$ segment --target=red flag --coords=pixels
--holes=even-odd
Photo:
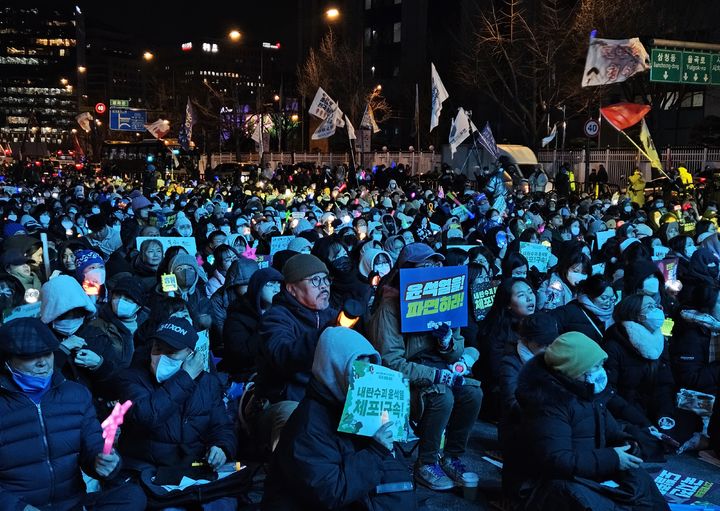
[[[642,105],[630,103],[620,103],[601,108],[601,113],[606,120],[618,130],[622,131],[640,122],[651,109],[650,105]]]

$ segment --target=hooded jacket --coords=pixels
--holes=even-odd
[[[282,274],[273,268],[263,268],[253,274],[248,285],[247,293],[238,300],[231,304],[227,312],[227,318],[224,324],[222,360],[218,366],[219,371],[224,371],[236,376],[253,371],[262,341],[258,328],[262,316],[261,291],[267,283],[273,281],[282,282],[283,278]]]
[[[699,248],[692,255],[683,275],[678,275],[678,279],[682,281],[683,286],[678,296],[680,303],[688,303],[693,295],[693,290],[699,286],[716,285],[718,281],[718,276],[720,273],[720,260],[714,252],[706,248]]]
[[[349,383],[352,364],[360,355],[370,356],[372,363],[380,363],[380,356],[364,337],[350,329],[336,327],[326,329],[320,337],[316,351],[312,371],[313,376],[306,396],[295,410],[285,426],[271,464],[263,498],[263,510],[313,510],[318,509],[353,510],[357,509],[388,510],[415,510],[417,505],[414,492],[383,493],[379,495],[374,491],[378,485],[393,482],[411,482],[407,468],[386,449],[369,438],[337,432]]]
[[[268,400],[272,403],[285,400],[299,401],[305,396],[305,390],[310,379],[310,373],[317,343],[321,333],[327,327],[334,323],[339,312],[331,306],[322,311],[313,311],[302,305],[291,295],[284,288],[274,299],[272,308],[262,317],[259,328],[260,337],[263,341],[260,348],[256,392],[257,396]]]
[[[706,326],[698,322],[686,320],[681,316],[677,320],[673,329],[673,335],[670,345],[670,358],[675,381],[678,387],[714,394],[720,389],[720,361],[710,361],[710,345],[712,333]]]
[[[216,291],[210,299],[210,313],[212,317],[213,323],[211,330],[212,339],[217,343],[221,341],[225,321],[227,317],[227,312],[230,305],[238,299],[234,287],[241,285],[248,285],[251,277],[259,268],[257,261],[241,256],[232,263],[225,276],[225,280],[223,286]]]

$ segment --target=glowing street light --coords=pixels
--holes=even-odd
[[[61,85],[65,86],[68,85],[68,80],[65,78],[61,78],[60,81]]]
[[[336,20],[340,15],[340,11],[336,8],[330,8],[326,10],[325,15],[328,20]]]
[[[231,41],[236,42],[240,40],[242,36],[241,32],[237,30],[233,30],[229,32],[229,37]]]
[[[79,73],[84,74],[87,70],[88,69],[84,66],[78,66],[77,70],[78,70]]]
[[[153,53],[149,51],[145,51],[143,54],[143,58],[145,61],[149,61],[153,60],[154,56],[154,54]]]
[[[298,122],[299,118],[299,115],[297,114],[292,114],[291,116],[291,120],[294,122]]]
[[[280,96],[276,94],[275,96],[274,94],[274,101],[278,102],[280,100]]]

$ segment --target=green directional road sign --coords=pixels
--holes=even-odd
[[[683,54],[681,78],[682,83],[693,84],[706,85],[710,83],[710,73],[712,54],[688,51],[684,51]]]
[[[123,99],[110,99],[110,107],[124,108],[128,108],[129,106],[129,100]]]
[[[655,82],[676,83],[681,82],[681,70],[683,55],[683,51],[673,50],[668,50],[654,47],[651,51],[651,61],[650,80]]]
[[[713,85],[720,85],[720,54],[713,54],[711,57],[710,82]]]

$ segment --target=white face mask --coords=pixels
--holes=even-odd
[[[375,271],[382,277],[383,277],[389,273],[391,269],[390,265],[386,263],[381,263],[383,264],[379,264],[375,265]]]
[[[89,271],[85,274],[85,280],[94,284],[101,286],[105,284],[106,276],[106,270],[103,268],[94,269]]]
[[[41,215],[40,218],[40,223],[43,227],[47,227],[49,224],[50,220],[50,216],[48,215]]]
[[[653,309],[645,315],[645,319],[644,323],[648,330],[652,332],[658,331],[662,326],[665,320],[664,312],[659,309]]]
[[[646,279],[643,283],[643,290],[645,294],[654,295],[659,293],[659,282],[657,278],[653,277]]]
[[[577,236],[580,234],[580,230],[578,226],[575,226],[571,227],[571,233],[573,236]]]
[[[66,336],[70,336],[76,333],[80,328],[84,322],[84,318],[72,318],[74,319],[57,320],[53,321],[52,325],[54,330],[62,335]]]
[[[606,370],[602,367],[592,373],[586,374],[585,379],[586,382],[593,385],[594,394],[599,394],[606,388],[608,380]]]
[[[160,383],[169,379],[181,369],[184,360],[176,360],[164,355],[151,355],[151,365],[156,376],[157,381]]]
[[[571,285],[576,286],[581,282],[587,279],[587,275],[582,273],[576,272],[571,272],[573,271],[569,272],[568,273],[568,280]]]
[[[125,298],[120,298],[117,302],[116,311],[116,315],[121,319],[130,319],[135,317],[140,308],[140,306],[129,300],[123,299]]]

